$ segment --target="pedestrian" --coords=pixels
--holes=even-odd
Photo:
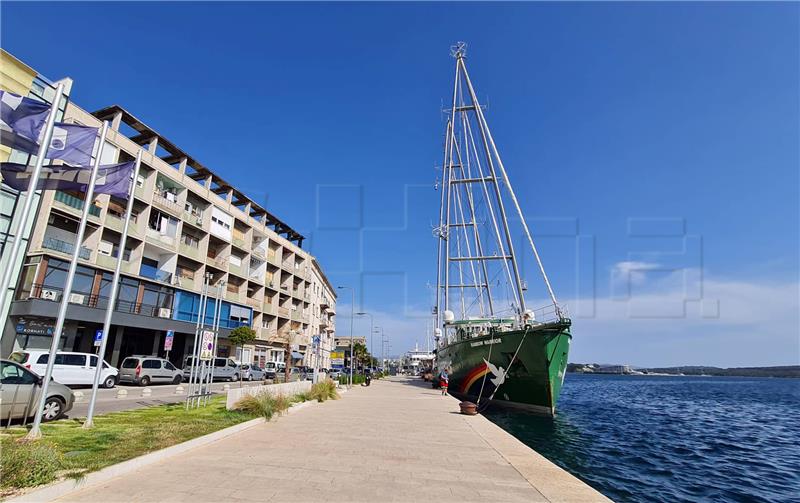
[[[443,396],[447,394],[448,383],[449,381],[449,377],[446,369],[443,369],[439,375],[440,387],[442,391]]]

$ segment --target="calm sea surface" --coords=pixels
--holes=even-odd
[[[700,377],[611,376],[568,374],[555,420],[494,407],[485,413],[488,418],[540,453],[616,501],[627,502],[729,501],[734,502],[800,502],[800,379]]]

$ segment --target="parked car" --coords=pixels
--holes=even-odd
[[[275,379],[277,375],[283,373],[285,368],[285,362],[267,361],[264,368],[266,375],[266,379]]]
[[[26,419],[33,416],[41,396],[43,378],[14,361],[2,359],[0,363],[0,423],[17,419]],[[48,387],[48,395],[43,412],[42,421],[49,421],[55,420],[61,417],[73,407],[74,399],[74,394],[68,387],[53,380]]]
[[[134,355],[124,359],[121,366],[120,375],[120,382],[128,382],[146,387],[152,383],[168,383],[179,384],[182,380],[182,371],[176,367],[166,359],[153,356]]]
[[[256,364],[245,364],[240,366],[241,372],[241,377],[243,380],[254,381],[261,381],[265,379],[265,371]]]
[[[334,380],[338,380],[342,373],[340,369],[331,369],[328,374],[328,377]]]
[[[238,381],[240,377],[240,370],[239,366],[233,359],[219,357],[214,359],[214,365],[213,369],[212,380],[226,380],[230,382]],[[183,375],[184,380],[188,381],[190,377],[191,371],[193,366],[192,362],[193,356],[187,356],[184,362]],[[207,375],[203,369],[203,363],[210,363],[201,361],[201,364],[195,374],[196,375],[200,374]]]
[[[93,385],[98,359],[97,355],[87,353],[58,351],[56,354],[52,374],[53,380],[65,385]],[[19,364],[41,376],[45,375],[50,352],[43,350],[22,350],[14,352],[9,356],[10,360]],[[103,361],[100,379],[100,385],[106,388],[113,388],[118,381],[119,370]]]
[[[289,381],[303,381],[308,379],[308,375],[302,367],[291,367],[290,372]]]

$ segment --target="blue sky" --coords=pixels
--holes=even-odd
[[[454,63],[447,50],[456,39],[468,41],[468,66],[480,98],[488,101],[487,117],[560,299],[568,304],[575,320],[572,361],[620,362],[643,365],[691,364],[742,365],[795,364],[800,360],[798,305],[798,201],[799,73],[798,4],[702,3],[641,3],[381,4],[170,3],[46,4],[2,2],[2,46],[49,78],[73,77],[73,99],[86,110],[119,103],[309,237],[308,245],[336,283],[358,286],[357,309],[370,310],[391,338],[393,354],[424,340],[431,284],[435,281],[435,243],[430,230],[438,214],[438,194],[433,188],[442,155],[442,103],[449,99]],[[338,332],[348,335],[349,295],[339,303]],[[529,259],[524,268],[530,284],[538,281]],[[358,319],[356,333],[368,332],[368,322]]]

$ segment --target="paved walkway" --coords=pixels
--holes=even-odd
[[[372,387],[357,387],[339,400],[316,405],[144,468],[123,477],[70,494],[58,501],[191,501],[200,502],[329,501],[344,502],[407,501],[420,502],[471,501],[533,502],[540,501],[603,501],[604,497],[562,470],[556,467],[481,416],[466,417],[458,414],[457,400],[422,385],[421,381],[395,377],[389,381],[374,381]]]

